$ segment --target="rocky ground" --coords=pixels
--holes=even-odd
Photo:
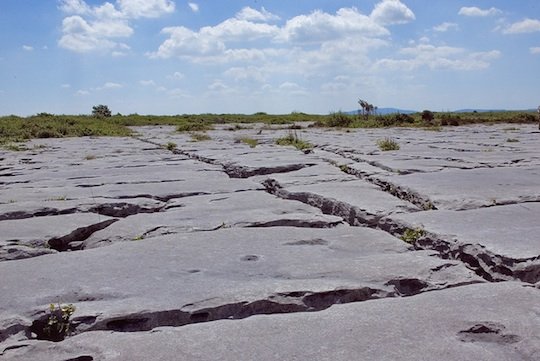
[[[176,133],[173,127],[140,127],[132,138],[93,138],[33,140],[23,152],[0,151],[0,360],[19,360],[416,360],[540,360],[540,135],[533,125],[465,126],[434,131],[398,129],[340,131],[310,128],[296,130],[298,136],[316,146],[311,152],[275,145],[275,139],[291,131],[277,127],[224,125],[209,133],[211,140],[194,142],[189,134]],[[379,151],[376,141],[391,136],[402,148],[396,151]],[[239,140],[243,137],[259,140],[254,148]]]

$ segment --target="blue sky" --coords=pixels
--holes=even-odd
[[[40,112],[86,115],[95,104],[107,104],[113,112],[148,114],[289,112],[296,111],[325,114],[334,111],[356,109],[359,97],[381,107],[442,111],[464,108],[496,108],[517,109],[536,108],[540,103],[540,2],[536,0],[366,0],[354,1],[295,0],[226,0],[108,0],[0,0],[0,114],[30,115]]]

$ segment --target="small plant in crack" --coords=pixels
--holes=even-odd
[[[258,144],[258,140],[253,138],[245,137],[241,137],[243,138],[239,138],[238,141],[245,144],[250,146],[251,148],[255,148]]]
[[[383,138],[385,139],[380,139],[376,141],[377,145],[381,151],[386,151],[399,150],[400,148],[399,144],[393,139],[391,138]]]
[[[139,241],[144,239],[144,235],[138,235],[136,236],[131,240],[135,241]]]
[[[92,160],[96,159],[96,156],[91,154],[90,155],[86,155],[85,158],[85,160]]]
[[[204,133],[191,133],[190,135],[193,142],[208,141],[212,139],[208,134]]]
[[[280,138],[276,139],[276,144],[279,145],[286,146],[291,145],[298,149],[303,151],[310,150],[314,147],[313,146],[312,144],[306,141],[299,138],[296,132],[297,131],[292,132],[290,131],[288,135]]]
[[[417,242],[421,237],[425,236],[426,232],[421,228],[414,228],[416,229],[407,228],[403,233],[401,237],[402,240],[410,244],[413,244]]]
[[[173,142],[168,142],[165,146],[166,149],[170,151],[174,151],[177,147],[177,144]]]
[[[506,141],[506,142],[513,143],[519,142],[519,140],[515,138],[508,138]]]
[[[34,321],[31,328],[32,332],[36,333],[38,339],[49,340],[49,341],[58,342],[63,340],[70,334],[72,325],[71,318],[77,308],[72,304],[62,305],[59,303],[58,305],[52,304],[49,305],[48,313],[45,320]]]

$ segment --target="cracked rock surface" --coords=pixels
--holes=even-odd
[[[139,127],[133,138],[77,138],[34,140],[23,153],[0,150],[0,276],[0,359],[12,360],[355,360],[427,360],[436,355],[438,360],[540,360],[540,228],[538,224],[540,192],[538,135],[533,125],[450,127],[438,132],[408,129],[354,130],[349,132],[302,127],[296,134],[315,146],[309,153],[275,144],[275,139],[288,134],[286,127],[254,124],[237,129],[224,124],[209,132],[210,141],[193,142],[189,134],[175,133],[173,127]],[[51,331],[60,321],[51,317],[50,303],[62,318],[62,306],[75,306],[63,329]],[[377,139],[392,137],[401,145],[400,151],[382,152],[376,146]],[[245,137],[259,141],[254,149],[238,140]],[[174,150],[165,149],[170,141],[178,145]]]

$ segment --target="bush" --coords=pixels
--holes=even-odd
[[[341,112],[335,112],[330,114],[326,122],[326,125],[330,127],[349,127],[354,119],[352,117],[340,111]]]
[[[400,148],[399,144],[394,140],[390,138],[385,138],[377,141],[377,145],[381,151],[386,151],[399,150]]]
[[[421,118],[426,125],[432,125],[432,121],[434,120],[434,113],[428,110],[424,110],[421,114]]]
[[[459,115],[449,114],[443,114],[440,116],[441,122],[441,126],[448,126],[446,125],[455,126],[459,126],[460,124],[461,118]]]
[[[93,107],[92,114],[95,117],[100,118],[104,118],[111,117],[112,115],[110,110],[107,105],[98,105]]]

